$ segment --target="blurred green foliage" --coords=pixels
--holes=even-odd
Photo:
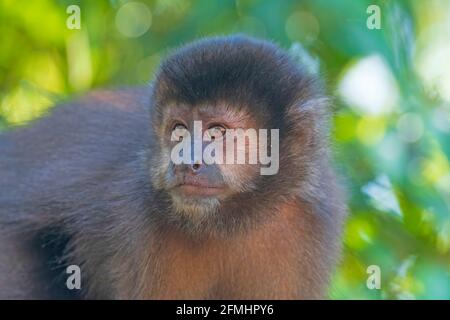
[[[450,5],[449,1],[352,1],[348,0],[282,1],[235,0],[213,1],[159,0],[143,1],[149,10],[121,10],[127,1],[114,0],[90,1],[63,0],[49,1],[0,0],[0,130],[36,118],[60,99],[97,87],[142,84],[150,81],[157,65],[170,49],[203,36],[241,32],[275,41],[316,70],[320,61],[319,73],[324,76],[330,94],[336,96],[334,103],[335,116],[333,134],[336,165],[347,187],[350,211],[344,239],[344,253],[342,262],[334,277],[330,296],[339,299],[450,299]],[[74,4],[81,8],[81,30],[71,30],[66,27],[67,7]],[[381,289],[370,290],[366,285],[369,265],[378,265],[381,270]],[[370,4],[377,4],[381,10],[381,29],[369,29],[365,23],[371,14],[366,11]]]

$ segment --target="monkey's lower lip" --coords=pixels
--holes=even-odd
[[[215,196],[221,194],[223,194],[225,188],[221,187],[204,185],[196,184],[182,184],[177,187],[185,196]]]

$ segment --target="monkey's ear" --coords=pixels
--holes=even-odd
[[[170,96],[171,91],[169,81],[166,77],[164,77],[161,70],[159,70],[151,86],[152,88],[151,93],[152,91],[152,96],[154,104],[160,107],[164,105],[167,101],[166,101],[168,96]]]
[[[294,120],[302,122],[306,119],[315,120],[314,122],[318,122],[327,121],[330,113],[331,99],[325,96],[320,96],[316,97],[312,97],[308,99],[301,98],[296,101],[287,108],[285,115],[286,120]]]
[[[290,135],[296,137],[297,143],[299,142],[303,149],[304,147],[310,145],[316,145],[324,143],[327,139],[327,134],[329,131],[329,124],[330,120],[329,111],[331,101],[328,97],[322,96],[308,98],[306,99],[299,99],[288,107],[285,114],[285,123],[287,128],[286,132]]]

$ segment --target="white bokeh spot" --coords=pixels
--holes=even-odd
[[[371,55],[360,60],[353,65],[345,74],[339,85],[339,94],[352,109],[361,114],[366,115],[380,115],[392,112],[398,100],[398,90],[396,82],[389,68],[382,58],[378,55]]]
[[[135,38],[141,36],[148,31],[151,25],[152,21],[152,14],[148,6],[143,3],[139,2],[129,2],[120,7],[120,8],[117,12],[115,19],[116,27],[120,33],[127,37]]]

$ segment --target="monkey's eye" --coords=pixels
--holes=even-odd
[[[207,130],[206,133],[210,139],[211,138],[213,140],[221,138],[225,135],[226,131],[226,130],[223,126],[219,125],[214,125]]]
[[[182,141],[184,137],[186,137],[188,133],[188,131],[185,125],[179,123],[175,125],[172,130],[171,139],[173,141]]]

